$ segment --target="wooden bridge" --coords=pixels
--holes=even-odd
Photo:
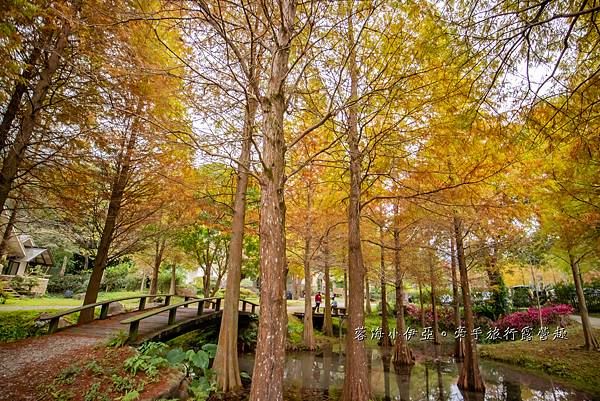
[[[220,318],[222,314],[221,306],[223,298],[219,297],[204,298],[190,297],[185,297],[183,302],[171,304],[172,294],[159,294],[155,295],[144,295],[117,299],[86,305],[68,310],[38,319],[38,321],[49,321],[48,334],[53,334],[59,331],[66,334],[109,339],[124,331],[128,331],[127,340],[128,344],[136,344],[147,341],[159,341],[166,340],[199,328],[211,320]],[[100,312],[97,318],[90,323],[80,324],[59,328],[60,318],[81,311],[100,307]],[[112,303],[139,298],[139,305],[136,311],[108,316],[109,307]],[[256,314],[258,305],[247,300],[240,300],[240,315]],[[146,309],[146,302],[147,298],[165,298],[161,306]]]

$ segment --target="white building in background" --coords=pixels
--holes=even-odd
[[[7,253],[8,265],[3,273],[10,276],[22,276],[26,275],[27,269],[30,265],[39,265],[49,267],[53,266],[54,262],[50,251],[46,248],[36,247],[31,236],[23,234],[12,234],[7,241]]]

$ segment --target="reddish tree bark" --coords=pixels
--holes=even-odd
[[[312,233],[311,235],[312,223],[311,211],[312,205],[312,189],[309,184],[307,191],[307,217],[305,227],[305,242],[303,262],[305,282],[305,305],[303,327],[303,340],[305,347],[309,350],[315,350],[315,342],[313,325],[312,292],[311,259],[311,251]]]
[[[458,267],[459,267],[464,309],[466,336],[464,343],[464,353],[465,355],[457,385],[460,389],[473,392],[485,392],[485,386],[479,370],[477,351],[473,333],[474,326],[467,269],[464,251],[462,221],[459,217],[454,217],[453,221],[455,238],[457,251]]]
[[[416,362],[404,336],[404,332],[406,331],[404,313],[403,273],[401,268],[400,257],[400,233],[397,222],[395,222],[393,231],[394,243],[394,264],[395,276],[396,298],[396,328],[398,332],[394,347],[393,363],[397,366],[413,365]],[[398,216],[398,204],[396,203],[394,207],[394,214]],[[407,373],[410,374],[410,368]]]
[[[380,280],[381,300],[382,326],[383,338],[379,341],[379,345],[386,347],[392,346],[389,335],[388,313],[387,304],[386,278],[385,271],[385,255],[384,240],[383,227],[380,226],[380,239],[381,243],[380,252]]]
[[[573,256],[571,252],[568,254],[575,287],[578,300],[579,310],[581,318],[584,337],[584,349],[589,351],[594,350],[600,350],[600,345],[598,341],[595,337],[593,331],[589,318],[585,297],[583,292],[583,288],[579,271],[578,261]]]
[[[273,24],[274,38],[269,79],[266,96],[260,99],[263,116],[263,140],[262,155],[263,172],[260,178],[261,195],[259,228],[260,236],[260,276],[261,280],[260,295],[260,311],[258,335],[253,377],[249,401],[280,401],[283,397],[283,383],[285,360],[285,345],[287,330],[287,313],[285,297],[285,289],[287,270],[285,239],[285,206],[284,195],[286,146],[283,125],[283,118],[286,107],[285,84],[289,69],[288,63],[294,25],[296,18],[296,1],[286,0],[279,3],[278,16],[280,20]]]
[[[331,299],[331,290],[330,292],[331,284],[330,273],[329,258],[330,254],[329,249],[328,239],[326,237],[323,243],[323,254],[324,262],[323,268],[325,284],[325,304],[323,330],[324,335],[329,336],[333,336],[332,320]]]
[[[232,230],[231,240],[229,246],[229,261],[225,297],[217,350],[213,366],[217,376],[217,381],[220,389],[225,392],[232,391],[242,386],[240,374],[237,345],[238,329],[238,307],[240,296],[240,286],[243,250],[243,243],[247,188],[249,177],[250,157],[255,116],[258,105],[254,99],[248,99],[246,106],[242,147],[237,172],[238,179],[237,183],[233,209]]]
[[[0,171],[0,210],[3,210],[15,179],[19,169],[25,156],[25,153],[32,140],[34,129],[39,118],[39,114],[43,107],[46,96],[51,85],[53,76],[61,64],[64,52],[68,44],[68,39],[71,32],[71,25],[67,19],[62,19],[62,26],[52,49],[45,61],[44,66],[39,74],[39,79],[34,87],[29,101],[24,111],[20,129],[17,132],[14,142],[3,161],[2,167]],[[10,127],[12,120],[10,116],[5,116],[7,120],[5,126]],[[76,13],[80,7],[80,2],[76,2],[74,9]]]
[[[364,344],[355,337],[355,333],[364,327],[365,271],[361,246],[360,223],[361,175],[361,164],[362,156],[359,148],[358,123],[358,107],[353,101],[357,99],[358,87],[358,69],[356,58],[352,8],[350,2],[348,10],[348,23],[347,42],[350,50],[348,59],[350,78],[350,97],[351,105],[348,110],[348,141],[350,161],[350,184],[348,214],[348,279],[349,283],[348,326],[348,332],[346,344],[346,372],[341,400],[348,401],[366,401],[370,399],[370,387],[366,355]]]
[[[117,172],[112,183],[108,209],[98,249],[84,299],[83,305],[92,304],[96,302],[104,270],[108,260],[109,251],[123,199],[126,186],[130,177],[132,157],[135,149],[139,119],[140,118],[135,115],[130,134],[128,139],[124,138],[123,142],[122,153],[118,159],[117,164]],[[86,323],[91,322],[94,318],[94,308],[81,311],[79,316],[78,323]],[[141,108],[141,101],[138,107],[138,112]]]
[[[459,292],[457,279],[456,264],[456,258],[455,241],[454,236],[451,236],[450,242],[451,256],[451,274],[452,280],[453,302],[453,315],[455,327],[457,328],[461,326],[460,307]],[[455,338],[454,357],[458,359],[464,359],[464,345],[461,336],[456,336]]]

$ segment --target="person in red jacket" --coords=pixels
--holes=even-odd
[[[322,293],[318,292],[317,293],[315,296],[315,305],[316,303],[315,309],[316,313],[319,313],[319,310],[322,299],[321,294]]]

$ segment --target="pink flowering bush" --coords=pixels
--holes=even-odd
[[[513,328],[517,330],[522,330],[525,326],[534,327],[539,327],[539,317],[537,308],[530,308],[526,311],[514,312],[493,323],[492,327],[498,328],[501,332],[509,328]],[[573,313],[573,308],[569,305],[562,304],[560,305],[549,306],[541,308],[541,314],[542,322],[543,326],[557,324],[560,322],[561,316],[568,315]]]
[[[441,330],[454,329],[453,309],[449,307],[437,306],[436,310],[438,317],[438,323]],[[406,317],[409,325],[420,325],[421,313],[421,309],[416,305],[411,303],[405,304]],[[425,308],[425,326],[433,326],[433,313],[431,308]]]

